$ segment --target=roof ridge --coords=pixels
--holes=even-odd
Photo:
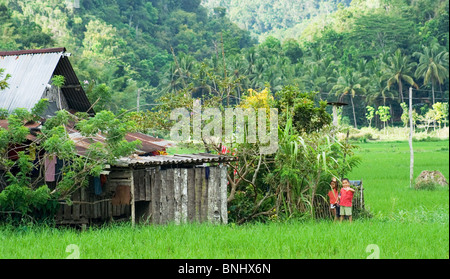
[[[35,54],[50,53],[65,52],[67,48],[63,47],[58,47],[60,48],[56,48],[38,49],[21,50],[9,51],[0,51],[0,56],[12,56],[16,55]]]

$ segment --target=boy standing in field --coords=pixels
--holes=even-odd
[[[330,210],[332,213],[334,217],[334,221],[336,221],[338,219],[339,215],[339,209],[338,198],[339,194],[337,184],[336,178],[334,176],[330,184],[331,189],[328,193],[328,196],[330,200]]]
[[[341,189],[340,206],[340,221],[341,223],[345,215],[349,217],[350,224],[352,221],[352,201],[355,190],[354,189],[350,187],[350,183],[348,179],[347,178],[343,178],[342,180],[342,184],[343,188]]]

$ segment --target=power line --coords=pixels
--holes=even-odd
[[[377,99],[396,99],[399,97],[388,97],[378,96],[373,98],[374,100]],[[414,97],[411,99],[416,100],[422,100],[431,99],[431,95],[430,97]],[[329,95],[340,96],[333,93],[329,93],[323,92],[319,94],[320,96],[325,95]],[[363,95],[355,95],[357,94],[353,95],[356,97],[369,98],[369,96]],[[446,97],[435,97],[436,101],[437,99],[448,100],[448,98]],[[404,97],[404,100],[409,100],[409,98],[408,97]],[[436,94],[436,91],[435,92]]]

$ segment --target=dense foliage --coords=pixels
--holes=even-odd
[[[285,38],[292,37],[296,37],[295,33],[300,31],[307,26],[309,20],[321,15],[325,15],[329,14],[337,9],[339,5],[343,5],[348,6],[351,0],[293,0],[289,1],[277,0],[268,2],[263,0],[241,0],[237,1],[211,0],[203,0],[201,3],[211,11],[221,11],[228,14],[229,18],[239,26],[244,29],[251,31],[252,34],[262,39],[268,35],[272,35]]]
[[[200,1],[165,1],[159,0],[141,1],[89,0],[79,1],[80,7],[73,6],[74,1],[31,1],[1,0],[0,5],[0,50],[11,50],[63,46],[73,54],[73,62],[77,75],[85,87],[90,98],[94,101],[99,97],[109,101],[98,104],[106,108],[116,110],[136,107],[136,96],[138,88],[142,89],[142,103],[151,102],[161,89],[170,83],[173,72],[173,55],[191,55],[192,59],[199,60],[212,56],[219,52],[222,40],[225,53],[236,53],[254,43],[247,32],[240,29],[225,17],[218,15],[208,16],[206,9],[200,6]],[[182,67],[185,61],[179,61]]]
[[[58,111],[54,117],[45,121],[40,131],[32,141],[29,137],[30,129],[24,125],[40,120],[40,116],[46,109],[49,100],[43,99],[29,112],[25,109],[17,109],[7,116],[8,129],[0,128],[0,178],[2,182],[0,196],[0,220],[5,219],[17,221],[36,221],[51,220],[59,207],[59,203],[64,201],[70,203],[71,194],[80,188],[88,185],[89,177],[98,177],[106,164],[111,164],[119,157],[131,154],[139,144],[139,141],[129,142],[124,139],[125,134],[134,128],[133,122],[121,119],[108,111],[100,111],[95,117],[83,119],[82,115],[76,116],[64,110]],[[104,143],[98,141],[91,144],[83,155],[79,155],[76,149],[75,143],[70,137],[66,128],[68,125],[75,126],[86,139],[97,137],[99,132],[106,138]],[[49,186],[45,179],[46,162],[57,158],[62,161],[61,176],[56,185]]]
[[[296,85],[304,92],[318,91],[317,99],[339,100],[351,104],[343,109],[344,121],[359,127],[368,125],[365,115],[367,106],[388,106],[392,117],[389,124],[401,125],[401,104],[407,96],[408,86],[414,86],[414,104],[417,108],[425,105],[430,109],[435,102],[448,102],[448,44],[449,38],[448,1],[419,0],[415,1],[400,0],[392,1],[376,0],[332,1],[276,1],[271,6],[258,1],[210,1],[191,0],[153,1],[83,0],[77,8],[71,1],[32,1],[0,0],[0,50],[64,46],[74,54],[72,60],[76,71],[92,102],[97,102],[98,109],[134,109],[139,88],[141,109],[150,109],[159,97],[192,85],[194,96],[212,95],[221,98],[227,104],[236,104],[247,88],[264,89],[267,83],[274,94],[287,85]],[[264,35],[261,43],[256,45],[249,33]],[[382,128],[384,123],[375,115],[371,125]],[[249,30],[238,29],[237,25]]]
[[[0,50],[9,50],[64,46],[74,54],[70,59],[89,98],[99,113],[93,121],[85,120],[78,123],[80,129],[91,136],[99,130],[96,120],[117,128],[108,131],[122,135],[125,123],[136,122],[135,129],[155,135],[167,136],[171,125],[170,110],[177,107],[192,108],[193,99],[201,98],[203,107],[229,107],[278,108],[280,113],[279,150],[272,156],[262,156],[257,147],[244,144],[233,146],[240,160],[238,165],[231,165],[229,206],[231,220],[241,222],[261,217],[272,218],[276,215],[289,218],[299,213],[313,213],[314,198],[326,192],[327,183],[332,176],[343,178],[359,160],[352,157],[353,147],[336,139],[333,130],[329,128],[331,107],[323,100],[349,103],[342,110],[341,122],[357,127],[368,126],[381,128],[391,125],[404,126],[407,120],[408,88],[414,88],[414,123],[421,122],[427,131],[435,123],[440,126],[448,121],[449,1],[417,0],[357,0],[275,1],[270,5],[263,1],[173,0],[81,0],[79,6],[74,5],[75,1],[13,0],[0,0]],[[49,144],[41,147],[55,151],[56,138],[66,138],[60,124],[43,131],[49,135]],[[22,140],[25,132],[17,122],[17,129],[1,131],[12,143]],[[114,150],[131,151],[131,146],[92,152],[108,160],[120,155]],[[32,167],[23,153],[17,162],[5,162],[6,167],[13,165],[25,173]],[[5,88],[9,77],[0,70],[0,89]],[[22,176],[10,176],[12,185],[20,185]],[[89,172],[98,172],[102,166],[92,165]],[[61,112],[54,121],[68,118]],[[39,197],[48,192],[45,188],[36,193]],[[72,181],[76,181],[77,170],[72,171]],[[120,121],[114,117],[114,112],[121,116]],[[9,115],[11,121],[20,114]],[[69,143],[63,148],[74,148]],[[259,36],[260,43],[251,34]]]

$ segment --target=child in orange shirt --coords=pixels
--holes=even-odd
[[[330,183],[331,190],[328,192],[328,196],[330,200],[330,212],[331,210],[334,217],[334,221],[336,221],[338,219],[339,215],[339,202],[338,204],[339,198],[339,193],[337,185],[337,182],[335,177],[333,177],[331,182]]]

